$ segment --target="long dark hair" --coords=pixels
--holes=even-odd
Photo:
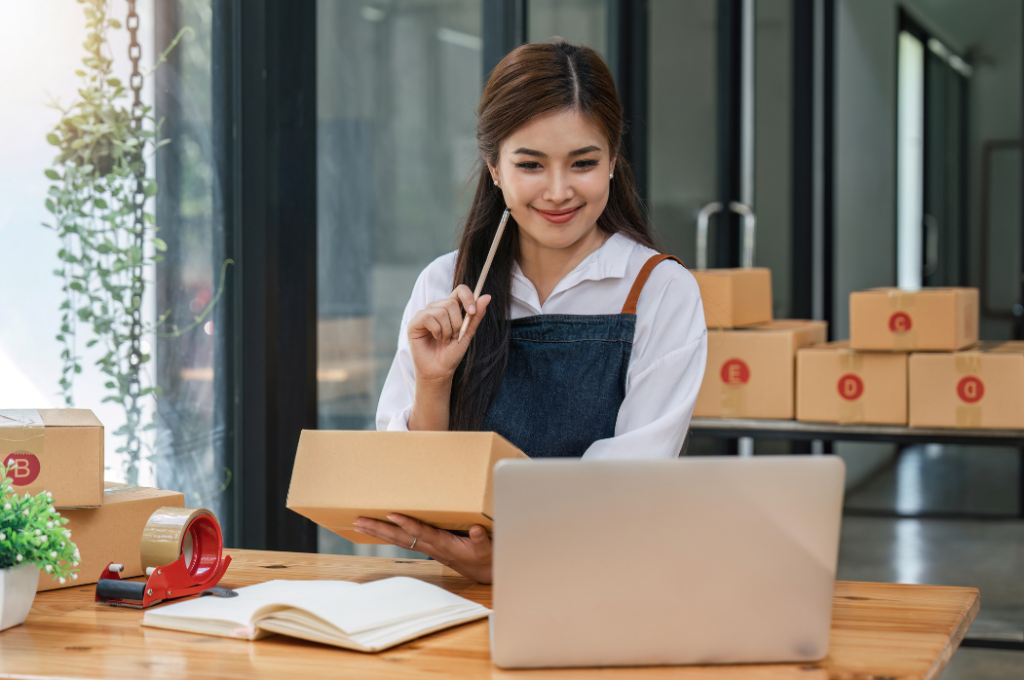
[[[474,197],[460,241],[453,285],[475,286],[505,206],[501,191],[493,183],[487,164],[498,165],[499,145],[518,128],[536,118],[562,110],[577,110],[604,132],[615,164],[608,202],[596,225],[607,234],[623,233],[642,244],[654,248],[639,202],[630,166],[622,156],[623,115],[611,73],[599,55],[591,49],[557,39],[550,43],[525,44],[512,51],[497,65],[488,79],[478,113],[477,139],[482,161]],[[486,315],[453,378],[449,426],[451,430],[478,430],[499,387],[508,358],[511,323],[511,292],[514,264],[518,255],[518,226],[511,217],[488,275],[485,292],[492,296]]]

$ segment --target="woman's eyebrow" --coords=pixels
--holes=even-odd
[[[527,148],[523,148],[521,147],[513,152],[513,154],[521,154],[544,158],[548,155],[543,152]]]
[[[600,147],[593,145],[570,151],[567,155],[570,157],[574,157],[587,154],[596,151],[600,151]],[[514,154],[520,154],[533,156],[543,158],[547,158],[547,154],[537,150],[522,147],[512,152]]]
[[[600,150],[598,146],[593,145],[574,150],[569,152],[567,156],[572,157],[583,155]]]

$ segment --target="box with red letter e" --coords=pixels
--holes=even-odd
[[[695,417],[754,418],[792,419],[794,415],[794,364],[797,349],[826,341],[827,325],[824,321],[790,320],[777,320],[743,329],[729,330],[709,329],[707,365],[694,412]]]

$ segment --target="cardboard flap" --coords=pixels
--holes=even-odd
[[[85,409],[42,409],[38,411],[46,427],[104,427],[98,419],[91,410]]]

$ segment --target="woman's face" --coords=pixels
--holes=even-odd
[[[507,205],[520,228],[520,238],[544,248],[568,248],[597,235],[596,224],[608,201],[613,161],[607,141],[599,128],[577,112],[569,110],[555,113],[533,120],[514,131],[500,146],[498,166],[489,166],[492,176],[498,183]]]

